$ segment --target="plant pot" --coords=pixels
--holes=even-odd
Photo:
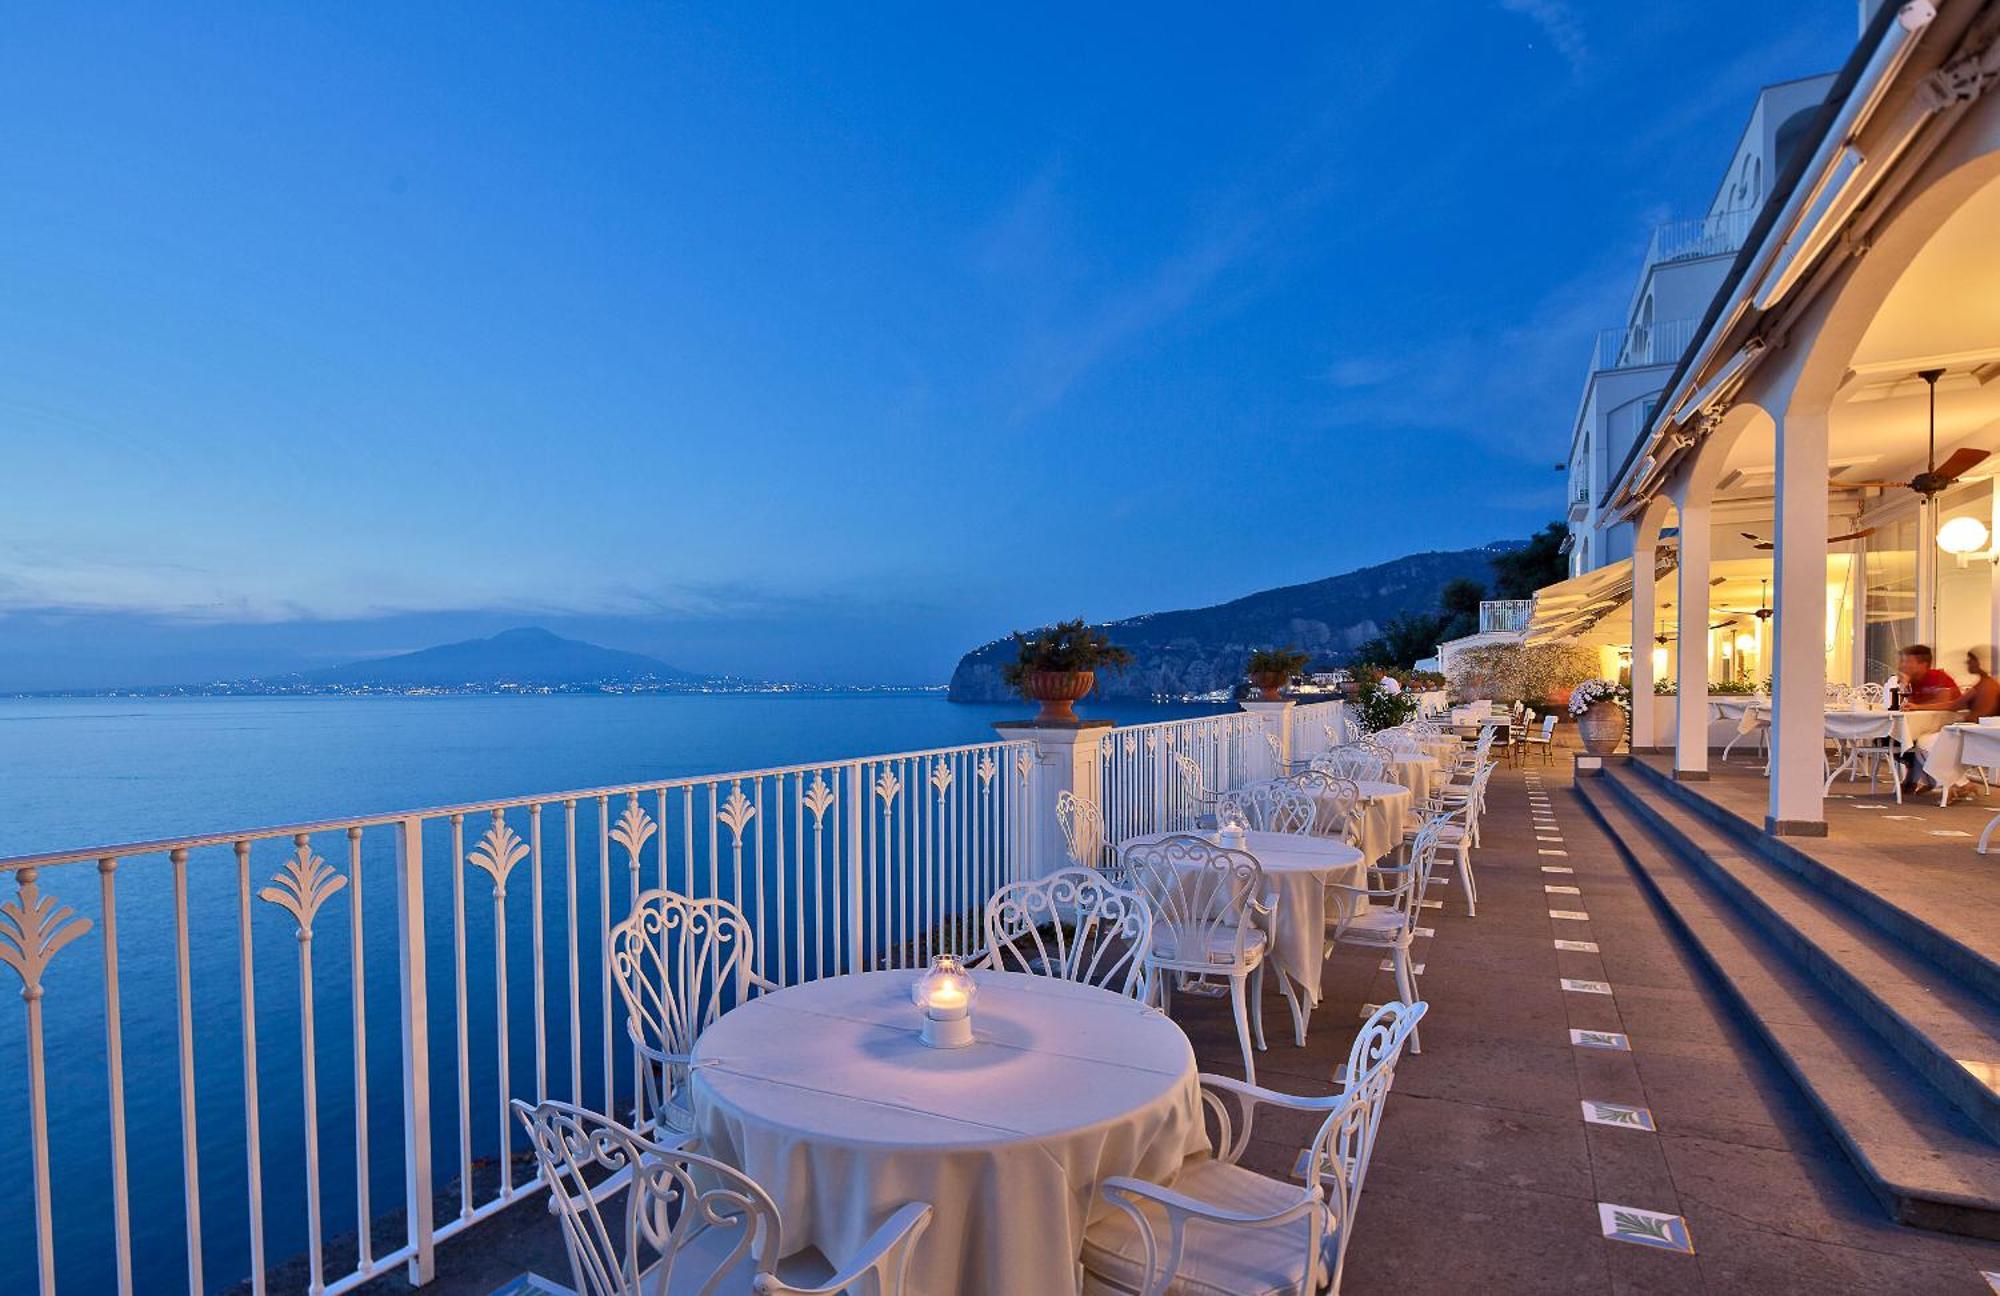
[[[1250,676],[1251,683],[1259,690],[1262,701],[1281,701],[1281,691],[1287,681],[1287,677],[1283,673],[1269,672],[1262,672]]]
[[[1602,756],[1613,754],[1625,739],[1627,719],[1623,707],[1612,701],[1601,701],[1591,705],[1577,720],[1579,734],[1584,750],[1591,755]]]
[[[1040,710],[1035,718],[1035,723],[1049,725],[1074,725],[1080,721],[1074,710],[1074,703],[1088,695],[1094,686],[1094,671],[1056,671],[1032,670],[1021,676],[1021,690],[1026,697],[1040,704]]]

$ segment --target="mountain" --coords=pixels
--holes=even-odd
[[[1153,613],[1105,624],[1103,628],[1137,658],[1128,671],[1098,673],[1095,697],[1132,699],[1203,693],[1232,686],[1241,680],[1246,657],[1255,648],[1293,646],[1311,653],[1315,668],[1344,664],[1356,648],[1379,633],[1382,625],[1400,614],[1436,611],[1442,586],[1459,577],[1490,584],[1493,556],[1519,548],[1519,542],[1502,542],[1467,550],[1420,553],[1317,581],[1267,590],[1210,607]],[[949,697],[961,701],[1000,701],[1012,698],[999,673],[1013,650],[1008,639],[987,643],[962,657],[950,680]]]
[[[452,643],[403,654],[303,673],[297,678],[309,685],[399,688],[453,687],[505,684],[546,686],[606,682],[666,682],[698,678],[652,657],[568,639],[541,628],[517,628],[486,638]]]

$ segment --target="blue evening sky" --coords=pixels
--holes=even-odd
[[[0,52],[0,688],[170,680],[322,663],[535,622],[700,669],[848,680],[942,681],[960,651],[1015,626],[1200,604],[1420,551],[1525,535],[1559,513],[1562,459],[1593,332],[1619,323],[1651,224],[1704,210],[1759,85],[1836,67],[1856,35],[1853,0],[1602,5],[1575,0],[1279,8],[564,4],[50,5],[11,10]]]

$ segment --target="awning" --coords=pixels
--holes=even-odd
[[[1533,644],[1578,639],[1618,644],[1630,639],[1629,625],[1613,616],[1630,605],[1633,595],[1633,561],[1624,559],[1537,590],[1523,642]],[[1662,544],[1656,552],[1654,579],[1658,580],[1675,568],[1675,549]]]

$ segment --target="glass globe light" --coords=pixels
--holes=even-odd
[[[971,1005],[979,990],[971,975],[954,955],[942,954],[934,958],[930,966],[915,982],[912,989],[912,999],[922,1011],[921,1041],[928,1046],[940,1048],[959,1048],[973,1044],[970,1016]]]
[[[1968,515],[1952,518],[1943,523],[1937,534],[1937,543],[1944,552],[1962,557],[1982,551],[1987,544],[1989,536],[1988,528],[1976,518]]]

